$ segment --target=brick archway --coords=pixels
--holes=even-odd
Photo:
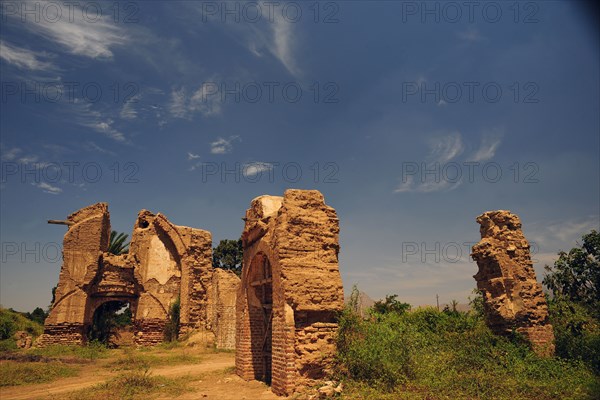
[[[273,291],[272,268],[267,256],[262,252],[255,255],[251,261],[247,277],[248,284],[247,301],[248,312],[250,323],[250,337],[254,375],[254,378],[270,384],[272,379],[272,330],[273,308]]]
[[[253,200],[244,219],[246,223],[242,238],[244,248],[242,278],[237,298],[236,339],[236,373],[246,380],[256,379],[268,382],[270,374],[272,391],[279,395],[291,395],[298,386],[312,383],[326,375],[335,349],[334,336],[337,329],[336,314],[343,309],[343,289],[338,267],[338,241],[339,225],[335,210],[325,204],[322,194],[313,190],[287,190],[284,196],[261,196]]]

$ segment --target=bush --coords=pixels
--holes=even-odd
[[[24,315],[9,309],[0,308],[0,340],[12,340],[14,334],[18,331],[25,331],[34,337],[34,338],[40,335],[43,331],[43,325],[28,319]],[[3,346],[6,347],[7,343]]]
[[[338,378],[346,380],[350,389],[349,398],[385,398],[404,399],[416,398],[489,399],[592,399],[600,390],[599,378],[585,365],[579,361],[556,358],[541,358],[534,354],[518,335],[507,338],[494,335],[478,313],[441,312],[433,308],[422,308],[411,312],[378,314],[365,321],[349,309],[340,315],[337,339],[338,350],[337,361]]]
[[[171,305],[169,315],[169,319],[165,327],[164,335],[167,342],[176,341],[178,337],[180,325],[180,301],[179,296]]]
[[[587,364],[594,370],[596,374],[600,374],[600,324],[598,320],[594,318],[588,308],[581,304],[560,297],[549,300],[549,305],[550,319],[554,329],[556,349],[556,355],[565,359],[578,360]]]

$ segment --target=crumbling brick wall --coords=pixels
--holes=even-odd
[[[537,282],[530,254],[530,246],[523,234],[519,217],[506,210],[485,212],[476,219],[480,225],[481,241],[474,246],[471,255],[478,265],[479,270],[475,277],[478,289],[483,293],[485,315],[488,326],[497,334],[508,335],[514,330],[520,333],[529,341],[536,352],[541,355],[552,355],[554,351],[554,333],[548,319],[548,309],[541,285]]]
[[[211,297],[213,278],[211,233],[203,230],[174,225],[163,214],[154,214],[146,210],[141,210],[134,226],[129,253],[121,255],[109,254],[110,221],[107,203],[98,203],[71,214],[66,221],[53,221],[69,226],[64,238],[63,261],[54,303],[45,324],[44,333],[37,343],[42,346],[55,343],[68,344],[79,344],[84,342],[96,310],[100,305],[108,301],[128,302],[132,311],[135,342],[141,345],[162,343],[171,305],[180,298],[180,334],[195,329],[206,329],[210,324],[209,308],[212,301],[232,302],[230,297],[238,288],[224,284],[216,297]],[[231,338],[223,338],[223,342],[232,342]],[[218,320],[227,321],[228,316]],[[213,324],[213,331],[219,327]]]
[[[326,375],[335,349],[334,336],[337,329],[336,314],[343,308],[343,289],[338,267],[339,237],[339,223],[335,210],[325,204],[322,194],[314,190],[287,190],[283,197],[273,196],[261,196],[253,200],[245,218],[246,223],[242,236],[244,251],[242,279],[237,298],[236,372],[244,379],[260,379],[271,383],[273,392],[280,395],[289,395],[302,385],[309,384]]]
[[[98,203],[79,210],[69,215],[65,223],[69,228],[63,239],[63,260],[53,306],[45,322],[44,334],[40,336],[38,343],[43,345],[54,344],[79,344],[85,342],[87,317],[87,304],[90,296],[86,286],[97,274],[100,255],[108,250],[110,235],[110,223],[107,203]]]
[[[215,268],[212,278],[211,295],[211,299],[209,309],[210,328],[215,333],[215,344],[218,349],[235,349],[236,321],[236,297],[238,288],[240,283],[240,279],[235,273],[219,268]]]

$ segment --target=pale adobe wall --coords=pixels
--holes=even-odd
[[[484,213],[476,219],[480,226],[481,240],[473,248],[472,257],[477,262],[479,270],[475,277],[478,289],[483,291],[485,317],[489,327],[497,334],[508,335],[514,330],[520,332],[531,343],[534,350],[541,355],[552,355],[554,351],[554,333],[548,317],[548,309],[541,285],[537,280],[530,255],[530,246],[521,229],[522,225],[518,216],[507,211],[499,210]]]

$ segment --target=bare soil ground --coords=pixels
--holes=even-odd
[[[269,387],[258,381],[247,382],[236,376],[233,371],[235,354],[231,353],[225,353],[201,352],[202,358],[201,362],[189,363],[178,363],[174,365],[162,365],[150,368],[150,373],[154,376],[162,376],[170,378],[190,377],[186,381],[192,390],[178,397],[180,399],[245,399],[250,400],[275,399],[279,398],[271,392]],[[39,399],[60,399],[73,392],[92,387],[118,376],[123,372],[107,367],[121,356],[118,352],[107,358],[101,359],[81,366],[78,377],[62,378],[49,383],[26,385],[0,388],[0,399],[4,400]],[[169,399],[173,396],[159,395],[157,399]]]

